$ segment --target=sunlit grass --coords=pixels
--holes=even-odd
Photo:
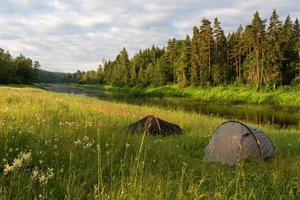
[[[244,163],[234,168],[226,165],[210,164],[203,160],[203,149],[207,144],[214,129],[223,119],[187,113],[182,111],[170,111],[153,107],[128,105],[108,102],[95,99],[53,93],[33,88],[18,88],[0,87],[0,199],[129,199],[281,199],[300,199],[300,130],[292,129],[288,130],[257,126],[261,128],[272,138],[277,154],[275,159],[267,162]],[[168,121],[180,125],[183,130],[183,136],[157,137],[145,135],[129,135],[125,133],[125,128],[131,123],[148,114],[154,114]],[[8,171],[6,167],[22,162],[12,169]]]

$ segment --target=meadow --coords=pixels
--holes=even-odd
[[[22,88],[0,86],[0,199],[300,199],[300,131],[296,129],[277,129],[270,126],[254,125],[260,128],[270,136],[276,148],[276,156],[273,160],[246,162],[233,167],[223,164],[205,162],[203,151],[217,125],[222,123],[225,119],[179,111],[173,111],[147,106],[137,106],[98,100],[93,98],[81,97],[55,93],[40,89],[27,87]],[[183,135],[166,137],[141,134],[132,135],[125,132],[126,127],[131,123],[148,114],[154,114],[163,119],[179,125],[183,130]]]

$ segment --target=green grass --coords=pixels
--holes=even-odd
[[[207,144],[215,127],[225,119],[187,113],[182,111],[171,111],[153,107],[143,107],[102,101],[94,99],[54,93],[34,88],[22,88],[0,87],[0,199],[176,199],[300,199],[300,132],[296,129],[275,129],[271,127],[256,125],[264,130],[272,139],[277,151],[276,159],[266,162],[257,162],[242,163],[235,168],[225,165],[207,163],[203,158],[203,150]],[[183,136],[158,137],[143,135],[129,135],[125,133],[125,126],[148,114],[154,114],[173,123],[179,124],[183,130]],[[11,166],[14,161],[16,167],[4,175],[7,163]]]
[[[181,88],[176,85],[171,85],[153,88],[153,87],[144,88],[138,87],[116,87],[105,85],[75,85],[77,86],[119,93],[124,93],[132,95],[141,96],[141,95],[148,96],[168,96],[185,97],[195,99],[215,101],[227,101],[225,102],[233,101],[237,101],[246,103],[263,104],[285,105],[294,106],[300,106],[300,90],[299,86],[292,86],[280,87],[274,90],[265,87],[259,88],[254,87],[245,85],[241,86],[231,85],[226,86],[204,87],[191,87]]]

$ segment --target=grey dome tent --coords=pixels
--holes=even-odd
[[[243,160],[260,159],[264,160],[264,159],[275,156],[275,150],[273,145],[271,139],[260,130],[249,126],[237,121],[227,121],[216,128],[216,129],[209,143],[206,147],[204,151],[206,160],[213,162],[218,162],[227,163],[231,165],[235,165],[239,161]]]
[[[161,119],[153,115],[148,115],[140,120],[128,126],[127,131],[127,132],[134,133],[141,133],[145,132],[152,135],[164,135],[181,134],[182,132],[181,128],[178,125],[172,124]]]

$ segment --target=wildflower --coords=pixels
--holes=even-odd
[[[79,139],[75,140],[74,143],[75,145],[79,145],[82,144],[81,140]]]
[[[10,164],[5,164],[4,166],[4,170],[3,171],[4,175],[8,174],[9,172],[14,170],[13,166],[8,165]]]
[[[31,158],[31,152],[25,153],[21,152],[15,160],[14,158],[12,165],[6,164],[4,166],[4,171],[3,169],[4,175],[5,175],[12,171],[16,170],[24,166]]]
[[[39,177],[39,181],[41,185],[45,185],[47,183],[46,176],[43,174]]]
[[[34,179],[38,176],[39,172],[37,168],[36,167],[32,173],[32,178]]]
[[[126,148],[127,148],[131,145],[128,143],[125,144]]]
[[[86,142],[90,139],[89,138],[88,136],[84,136],[82,140],[85,142]]]
[[[91,142],[90,142],[83,146],[84,149],[90,148],[94,143],[94,141],[93,141]]]
[[[42,185],[46,185],[50,179],[52,179],[54,176],[53,168],[49,168],[48,167],[47,172],[44,172],[40,173],[40,176],[38,178],[40,184]]]

